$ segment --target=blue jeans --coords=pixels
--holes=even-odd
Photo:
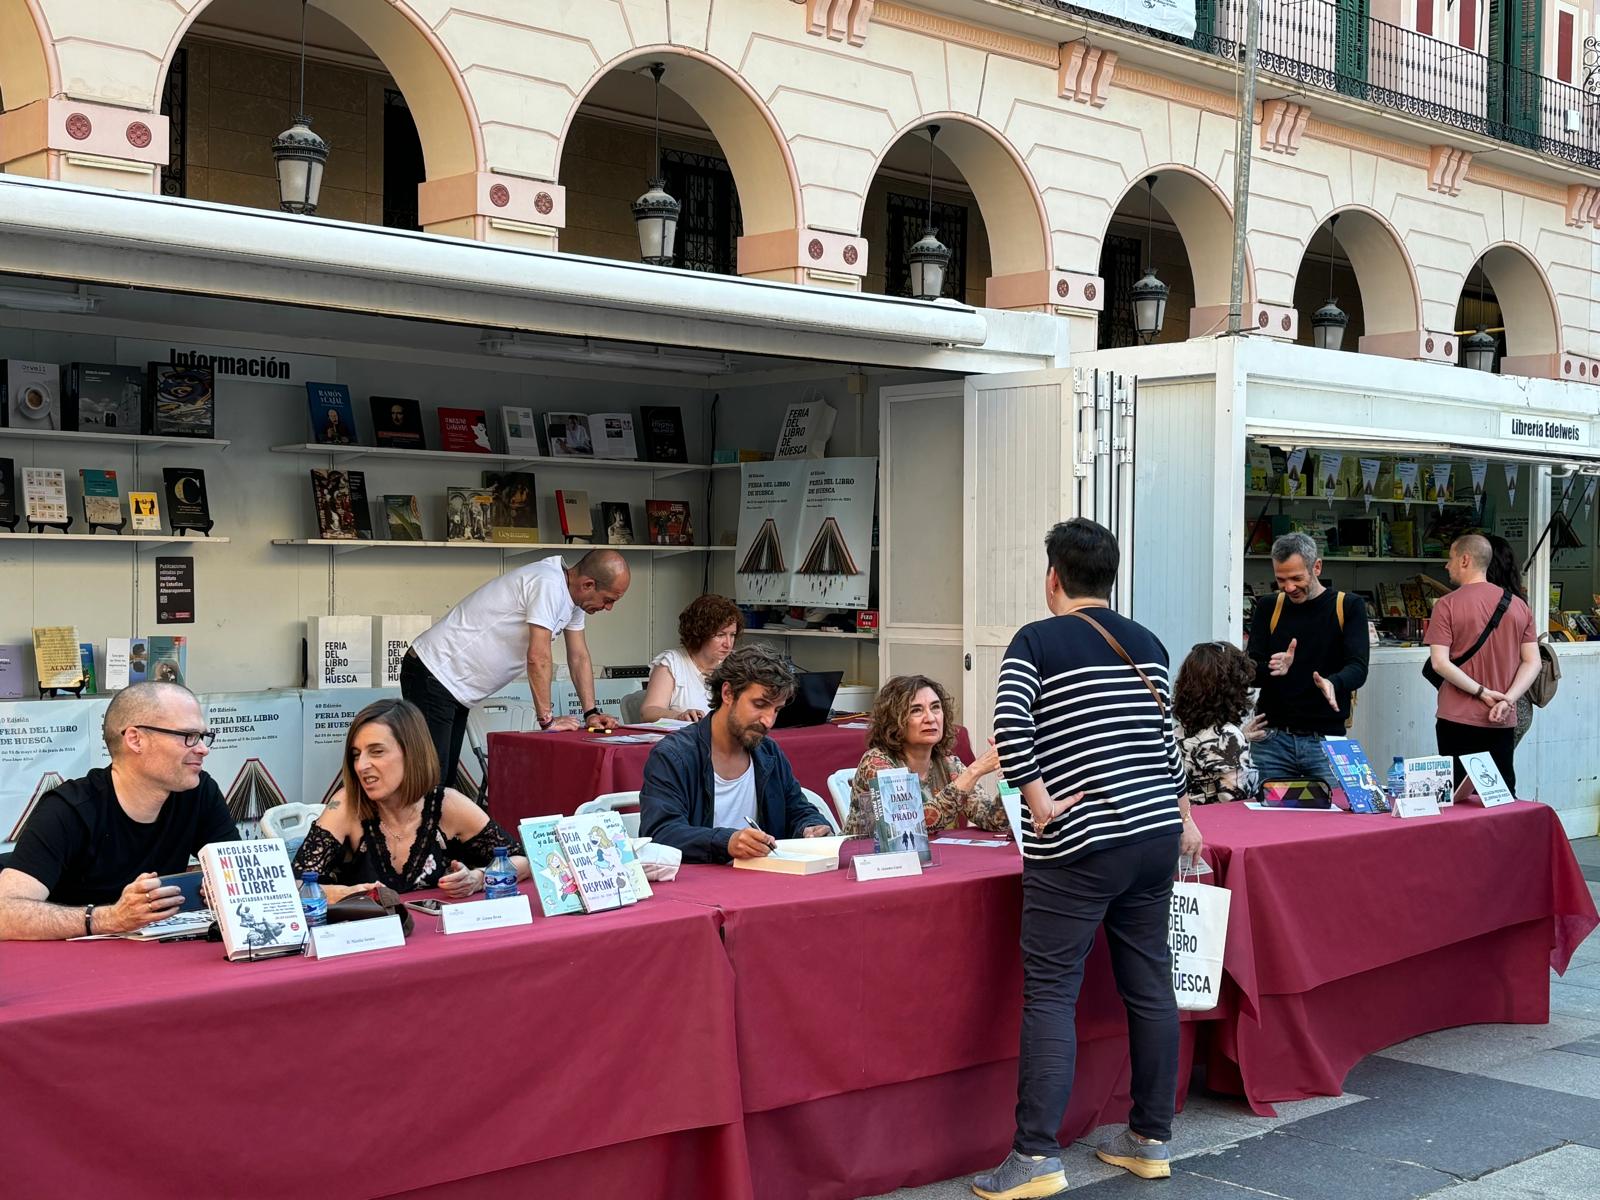
[[[1331,789],[1339,786],[1331,765],[1322,748],[1323,740],[1320,735],[1306,735],[1271,729],[1264,740],[1251,744],[1251,756],[1262,783],[1289,780],[1322,780]]]

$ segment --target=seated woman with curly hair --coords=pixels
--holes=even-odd
[[[651,660],[651,670],[640,715],[645,722],[666,718],[693,722],[705,717],[711,708],[706,679],[727,657],[744,625],[744,616],[731,600],[716,594],[704,594],[692,601],[680,614],[678,622],[680,646],[663,652]]]
[[[1252,799],[1259,787],[1258,773],[1251,763],[1249,744],[1266,735],[1264,717],[1245,718],[1250,708],[1249,691],[1253,684],[1256,667],[1246,652],[1224,641],[1196,644],[1180,668],[1174,689],[1173,708],[1179,725],[1178,737],[1189,781],[1191,803],[1200,804]]]
[[[952,702],[944,687],[929,677],[914,675],[893,677],[881,686],[872,715],[867,748],[851,784],[851,807],[842,832],[851,837],[869,836],[873,833],[875,781],[878,771],[908,767],[920,782],[926,827],[930,832],[954,828],[962,816],[973,826],[990,831],[1006,831],[1009,826],[1003,805],[982,786],[981,780],[999,770],[999,756],[993,746],[968,767],[951,753],[956,733]]]

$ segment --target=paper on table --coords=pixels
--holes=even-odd
[[[662,740],[664,735],[658,734],[625,734],[623,735],[613,735],[602,739],[614,744],[650,744]]]
[[[848,839],[844,836],[821,836],[808,838],[774,839],[774,854],[783,857],[835,857],[839,855],[842,843]]]
[[[978,847],[983,848],[1004,847],[1012,844],[1006,840],[975,839],[956,837],[938,837],[936,843],[942,845],[952,845]]]
[[[695,722],[668,718],[661,718],[652,722],[636,722],[623,726],[627,729],[642,730],[656,730],[675,731],[687,727]]]

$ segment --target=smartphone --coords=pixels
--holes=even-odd
[[[444,906],[442,901],[432,898],[405,902],[405,907],[415,911],[425,913],[429,915],[438,916]]]
[[[206,907],[201,897],[202,871],[193,871],[159,876],[158,887],[178,887],[182,894],[182,903],[177,911],[199,911]]]

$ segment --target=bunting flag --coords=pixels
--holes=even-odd
[[[1362,483],[1362,491],[1365,509],[1369,511],[1374,495],[1377,480],[1381,467],[1381,460],[1372,458],[1359,459]]]
[[[1508,463],[1504,465],[1506,487],[1508,495],[1508,508],[1514,509],[1516,502],[1516,491],[1520,467],[1515,464]]]
[[[1414,461],[1400,461],[1395,464],[1395,480],[1400,489],[1406,512],[1409,513],[1413,501],[1419,498],[1418,491],[1420,464]]]
[[[1328,502],[1331,509],[1343,470],[1343,453],[1325,451],[1318,456],[1318,475],[1321,482],[1322,495]]]
[[[1432,480],[1439,512],[1443,512],[1445,504],[1452,494],[1454,466],[1452,462],[1447,461],[1440,463],[1434,463],[1432,470]]]
[[[1488,460],[1480,459],[1469,460],[1469,466],[1473,488],[1473,497],[1474,507],[1481,516],[1484,511],[1486,500],[1486,479],[1488,467]]]
[[[1288,494],[1295,498],[1309,493],[1304,483],[1304,472],[1307,450],[1303,448],[1290,450],[1287,459]]]
[[[1596,491],[1597,481],[1596,477],[1590,477],[1586,483],[1582,501],[1583,507],[1583,516],[1586,527],[1590,520],[1592,505]]]

